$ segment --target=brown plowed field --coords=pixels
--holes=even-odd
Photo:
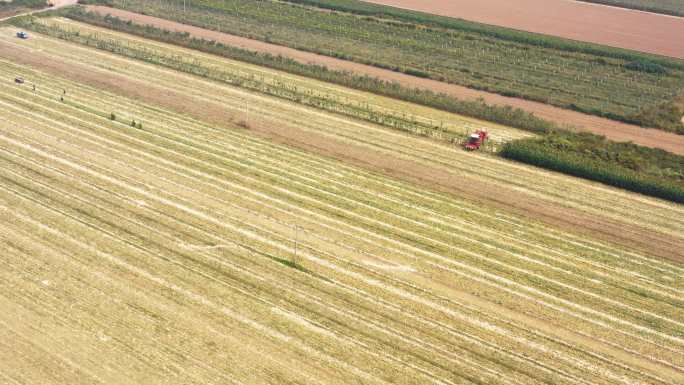
[[[132,20],[138,23],[152,25],[172,31],[187,32],[194,36],[217,41],[246,49],[286,56],[302,62],[321,64],[333,69],[351,71],[359,74],[373,76],[390,81],[395,81],[405,86],[425,88],[466,99],[482,98],[490,104],[509,105],[532,112],[538,116],[556,122],[561,125],[572,125],[607,137],[617,141],[631,141],[641,145],[663,149],[678,154],[684,154],[684,137],[654,129],[644,129],[640,127],[606,119],[531,101],[475,90],[460,86],[412,76],[371,66],[301,51],[281,46],[196,27],[158,18],[106,7],[88,6],[89,10],[113,15],[125,20]]]
[[[521,30],[656,54],[680,58],[684,58],[684,40],[680,38],[684,33],[684,18],[566,0],[487,0],[443,0],[433,1],[411,0],[369,0],[366,2],[393,6]]]

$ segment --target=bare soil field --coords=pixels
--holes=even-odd
[[[124,20],[132,20],[138,23],[151,25],[172,31],[187,32],[196,37],[220,42],[251,50],[289,57],[304,63],[313,63],[327,66],[332,69],[350,71],[363,75],[373,76],[384,80],[397,82],[405,86],[423,88],[452,95],[458,98],[467,99],[483,98],[487,103],[499,105],[508,105],[535,113],[538,116],[555,122],[562,126],[568,125],[601,135],[617,141],[631,141],[637,144],[661,149],[678,154],[684,154],[684,137],[655,129],[645,129],[641,127],[531,101],[476,90],[452,84],[416,77],[401,73],[376,67],[293,49],[281,46],[187,25],[167,20],[108,7],[88,6],[88,10],[119,17]]]
[[[449,0],[431,1],[409,0],[368,0],[367,2],[392,6],[521,30],[628,49],[684,59],[684,40],[675,37],[684,35],[684,18],[565,0],[518,0],[514,1],[500,0],[481,1],[477,0]]]

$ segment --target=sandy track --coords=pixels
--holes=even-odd
[[[186,32],[198,37],[212,40],[251,50],[290,57],[301,62],[325,65],[331,69],[351,71],[359,74],[373,76],[389,81],[394,81],[408,87],[418,87],[449,94],[459,98],[468,99],[482,98],[489,104],[508,105],[532,112],[538,116],[555,122],[561,125],[572,125],[597,134],[604,135],[613,140],[620,141],[631,141],[637,144],[661,149],[679,154],[684,154],[684,137],[655,129],[646,129],[636,126],[560,108],[541,103],[475,90],[469,88],[428,79],[419,78],[404,74],[371,66],[329,57],[223,33],[209,30],[149,16],[101,6],[88,6],[89,10],[105,14],[109,13],[125,20],[132,20],[142,24],[147,24],[173,31]]]
[[[440,191],[455,194],[505,210],[511,211],[580,233],[589,234],[593,237],[623,244],[672,260],[682,260],[680,239],[630,224],[537,199],[525,193],[507,187],[476,179],[469,179],[468,183],[464,183],[449,172],[410,160],[387,156],[387,154],[347,142],[284,125],[252,124],[252,132],[276,142],[293,146],[341,160],[362,168],[428,187]],[[2,57],[86,84],[167,108],[218,125],[235,120],[234,114],[220,104],[211,102],[198,103],[194,97],[122,76],[64,63],[35,51],[26,56],[26,51],[0,43]]]
[[[675,38],[684,34],[684,18],[565,0],[518,0],[514,1],[500,0],[479,1],[475,0],[424,1],[412,0],[365,0],[368,2],[393,6],[521,30],[656,54],[680,58],[684,58],[684,40]]]

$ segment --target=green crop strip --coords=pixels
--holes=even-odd
[[[677,202],[684,203],[684,157],[671,154],[661,150],[647,148],[628,143],[617,143],[608,141],[601,137],[590,134],[576,134],[554,133],[540,138],[516,140],[505,144],[500,153],[504,157],[549,169],[597,181],[628,190]]]

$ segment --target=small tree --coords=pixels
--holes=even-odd
[[[110,115],[110,120],[114,120],[112,121],[116,120],[116,116],[115,113],[112,112]]]
[[[131,123],[132,128],[133,127],[136,127],[136,123],[134,119],[133,119]]]

